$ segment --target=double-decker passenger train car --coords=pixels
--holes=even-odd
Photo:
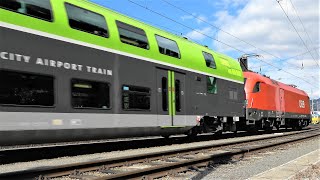
[[[84,0],[0,0],[0,144],[13,144],[94,139],[152,135],[168,136],[174,134],[208,132],[235,131],[237,126],[245,125],[244,103],[245,99],[243,76],[239,63],[231,58],[189,41],[92,3]]]
[[[246,111],[246,123],[249,128],[258,129],[264,129],[269,130],[275,127],[290,127],[294,129],[300,129],[305,126],[309,125],[311,119],[310,112],[310,108],[309,97],[305,92],[294,87],[289,85],[287,85],[264,76],[256,73],[248,71],[249,72],[244,72],[245,82],[246,102],[247,100]]]
[[[192,135],[205,132],[219,133],[226,131],[270,129],[274,127],[290,127],[297,129],[310,124],[310,115],[309,98],[305,92],[252,72],[243,73],[239,63],[228,56],[213,51],[204,46],[191,42],[184,38],[171,34],[85,0],[0,0],[0,144],[19,144],[126,137],[156,135],[169,136],[175,134],[185,134]],[[244,87],[244,75],[247,81]]]

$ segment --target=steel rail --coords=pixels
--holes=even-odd
[[[72,174],[77,174],[77,172],[83,172],[95,170],[104,169],[104,172],[108,173],[109,167],[122,166],[124,162],[138,163],[144,161],[150,161],[153,159],[159,159],[159,157],[168,156],[168,158],[177,154],[181,154],[192,151],[196,154],[196,151],[202,151],[218,147],[258,141],[260,140],[273,139],[310,132],[316,131],[319,129],[313,129],[309,130],[296,132],[291,132],[284,134],[274,135],[270,135],[267,137],[254,137],[250,139],[244,140],[236,140],[230,143],[226,142],[212,145],[206,145],[188,148],[169,150],[160,152],[143,154],[144,155],[138,155],[115,158],[108,159],[82,163],[75,163],[66,165],[51,167],[47,167],[22,171],[13,172],[0,174],[0,178],[5,177],[6,179],[24,177],[24,179],[28,177],[34,177],[40,174],[48,174],[44,177],[48,178],[53,177],[66,176]],[[118,174],[111,175],[102,179],[105,179],[111,178],[115,179],[134,176],[139,176],[151,173],[155,173],[162,169],[171,169],[193,164],[200,163],[209,159],[226,156],[230,156],[232,155],[246,152],[264,148],[273,146],[275,145],[268,145],[266,146],[261,146],[249,148],[243,148],[225,152],[216,151],[220,153],[210,155],[206,157],[190,159],[182,162],[174,162],[169,164],[165,164],[133,172],[122,173],[122,175]],[[320,134],[318,133],[311,136],[316,136]],[[295,139],[288,142],[298,141]],[[75,169],[80,169],[76,171]]]

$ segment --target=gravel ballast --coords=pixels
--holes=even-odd
[[[224,180],[225,179],[235,179],[239,180],[243,179],[247,179],[257,174],[264,172],[273,168],[281,165],[318,149],[320,149],[320,136],[315,138],[301,142],[270,149],[269,150],[242,157],[225,162],[222,164],[218,164],[214,165],[211,170],[204,173],[200,175],[198,175],[196,179],[201,179],[205,180],[218,179]]]

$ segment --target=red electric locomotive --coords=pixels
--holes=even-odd
[[[307,94],[303,91],[298,89],[293,86],[284,84],[254,72],[248,71],[244,72],[245,82],[246,104],[246,125],[251,129],[261,129],[270,130],[274,127],[278,128],[281,127],[290,127],[294,129],[300,129],[308,125],[311,121],[309,98]]]

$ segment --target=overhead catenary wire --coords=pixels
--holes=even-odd
[[[230,45],[215,38],[199,31],[193,28],[175,20],[160,13],[156,11],[151,9],[131,0],[128,0],[129,2],[147,10],[162,17],[167,19],[193,31],[203,35],[220,43],[225,45],[229,47],[245,54],[247,54],[246,52]],[[257,59],[275,68],[280,69],[284,72],[293,76],[299,79],[300,79],[308,84],[313,87],[315,85],[309,82],[304,79],[297,76],[296,75],[284,70],[283,69],[276,66],[268,62],[256,57],[256,59]],[[271,55],[275,57],[274,55],[270,54]]]
[[[136,5],[141,7],[142,8],[146,9],[164,18],[171,20],[171,21],[176,23],[182,26],[200,34],[216,41],[229,47],[238,51],[242,53],[246,53],[245,52],[233,46],[219,40],[202,32],[195,29],[189,26],[179,22],[158,12],[144,6],[131,0],[127,0],[130,2]]]
[[[308,51],[301,53],[293,56],[281,59],[274,60],[276,61],[274,62],[283,61],[296,58],[309,53],[309,51]],[[320,48],[320,47],[316,47],[318,48],[311,49],[311,51],[318,51]],[[257,68],[265,66],[268,66],[266,65],[259,65],[261,66],[256,66],[250,68]],[[298,68],[302,68],[300,66],[296,66]],[[295,65],[292,64],[292,66],[295,66]]]
[[[160,0],[171,6],[191,16],[196,19],[209,25],[226,34],[235,38],[240,41],[249,45],[254,48],[259,50],[278,59],[282,59],[281,58],[267,51],[256,46],[251,43],[240,38],[228,32],[213,24],[202,18],[200,18],[192,13],[189,12],[185,10],[166,0]],[[294,66],[300,69],[302,67],[287,63],[290,64],[288,65]]]
[[[309,35],[309,34],[306,29],[303,22],[302,21],[294,5],[291,0],[290,1],[290,2],[299,20],[304,30],[304,31],[306,34],[308,38],[311,43],[312,45],[313,43],[313,42]],[[318,52],[317,55],[319,54]]]
[[[290,23],[293,27],[295,31],[298,35],[303,44],[306,48],[308,51],[310,51],[308,47],[304,41],[296,28],[291,20],[288,15],[283,8],[280,2],[282,0],[276,0],[276,1],[279,5],[287,18],[288,19]],[[319,68],[320,66],[316,59],[313,57],[312,53],[309,52],[312,58],[313,58],[316,63],[318,66]]]
[[[313,84],[308,81],[307,81],[304,79],[295,75],[295,74],[289,72],[285,70],[282,70],[284,69],[276,66],[275,66],[272,64],[268,62],[262,60],[258,58],[255,59],[258,59],[263,62],[273,67],[278,69],[279,70],[291,75],[299,79],[300,79],[308,84],[312,87],[315,87],[314,84]]]

